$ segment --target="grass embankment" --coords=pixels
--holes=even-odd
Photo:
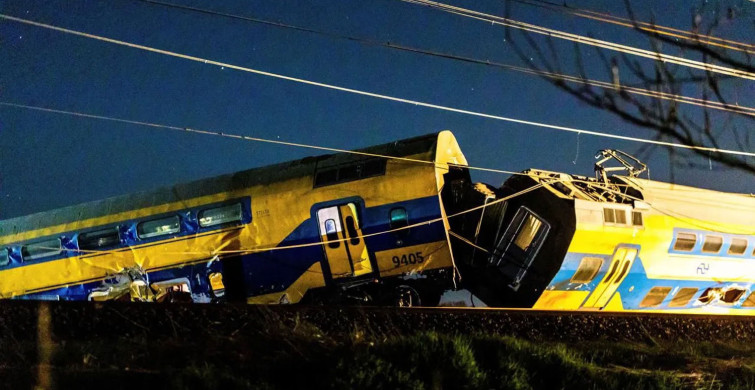
[[[278,308],[202,305],[95,305],[62,303],[50,306],[49,332],[40,332],[39,303],[9,302],[0,313],[0,388],[32,388],[43,376],[58,389],[77,388],[120,389],[149,388],[366,389],[679,389],[755,389],[755,322],[720,319],[644,318],[601,316],[536,315],[522,313],[349,309],[317,307],[307,308]]]
[[[336,340],[325,336],[313,326],[300,326],[296,329],[244,329],[235,334],[192,340],[167,338],[156,340],[145,335],[108,339],[58,341],[53,358],[53,382],[58,388],[97,387],[102,389],[150,386],[177,388],[248,388],[271,389],[286,388],[381,389],[606,389],[618,388],[669,389],[683,388],[720,389],[755,389],[755,347],[717,343],[675,343],[595,341],[576,344],[518,339],[508,336],[470,335],[451,335],[432,332],[421,332],[409,335],[369,335],[355,331],[350,339]],[[12,363],[4,368],[7,375],[14,372]],[[28,366],[18,368],[33,374],[34,369]],[[13,387],[24,382],[4,382]]]

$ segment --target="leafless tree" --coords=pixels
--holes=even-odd
[[[543,78],[588,105],[607,111],[632,124],[655,131],[655,139],[676,142],[692,146],[706,146],[718,148],[723,137],[732,137],[740,150],[753,151],[749,129],[741,127],[755,124],[755,112],[744,110],[727,95],[727,88],[734,82],[742,82],[739,78],[667,63],[660,60],[652,61],[652,66],[624,53],[608,57],[605,50],[595,48],[605,74],[611,81],[614,88],[603,88],[552,77]],[[626,9],[634,31],[646,37],[655,53],[672,50],[679,55],[709,64],[717,64],[747,72],[755,72],[753,45],[747,45],[743,48],[728,48],[724,45],[711,45],[709,40],[722,20],[729,21],[742,16],[734,9],[708,9],[704,3],[693,11],[691,26],[684,39],[659,32],[654,21],[642,22],[636,18],[629,1],[625,0]],[[519,57],[535,70],[562,73],[561,69],[565,65],[552,38],[538,40],[530,34],[516,29],[506,28],[506,38]],[[668,100],[628,93],[627,87],[637,87],[672,95],[679,95],[694,88],[700,94],[695,97],[705,104],[699,112],[682,109],[676,100]],[[745,156],[693,149],[695,153],[714,161],[755,174],[755,164]],[[583,45],[574,44],[575,64],[581,78],[587,80]],[[691,159],[681,157],[691,155],[668,147],[673,165],[695,165]],[[576,8],[552,3],[539,2],[549,8],[573,13]],[[528,2],[530,6],[534,0],[507,0],[506,16],[510,15],[512,2]],[[722,121],[714,118],[713,111],[724,113],[727,118]],[[646,146],[639,153],[648,153],[653,146]],[[716,104],[719,108],[714,111],[706,103]]]

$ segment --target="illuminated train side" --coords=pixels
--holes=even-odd
[[[595,179],[544,171],[530,170],[508,180],[498,191],[498,196],[505,196],[535,187],[532,191],[507,201],[504,211],[487,215],[468,215],[464,220],[452,221],[452,227],[488,251],[466,249],[461,271],[468,287],[487,303],[494,306],[565,310],[658,311],[682,313],[755,314],[755,196],[731,194],[629,177],[613,176],[608,184]],[[477,225],[500,234],[472,234]]]
[[[445,290],[465,287],[490,306],[566,310],[664,311],[682,313],[755,314],[755,198],[621,176],[595,179],[532,169],[511,177],[499,188],[471,181],[465,158],[450,131],[349,152],[321,156],[193,182],[160,190],[117,197],[0,222],[0,297],[16,299],[241,302],[260,304],[313,303],[399,305],[436,305]]]
[[[319,302],[417,305],[422,299],[425,304],[435,305],[443,291],[453,284],[453,264],[439,191],[449,170],[447,163],[467,164],[451,132],[444,132],[365,149],[356,154],[334,154],[240,172],[150,192],[117,197],[0,222],[0,294],[1,298],[69,300],[189,300],[197,302],[225,301],[271,304],[307,301]],[[398,159],[377,158],[369,155],[391,155]]]

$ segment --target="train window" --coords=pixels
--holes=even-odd
[[[237,223],[242,221],[242,208],[240,203],[234,203],[234,204],[202,210],[198,213],[199,223],[201,227],[206,227],[215,226],[228,223]]]
[[[706,304],[712,302],[721,298],[723,294],[721,288],[708,288],[702,293],[698,299],[699,302]]]
[[[604,208],[604,221],[607,223],[615,223],[615,220],[616,222],[614,210],[609,208]]]
[[[731,244],[728,250],[728,254],[733,255],[741,255],[745,253],[748,243],[747,239],[739,238],[732,238]]]
[[[57,255],[62,252],[61,240],[57,238],[53,239],[25,245],[22,248],[22,258],[26,261]]]
[[[712,236],[706,235],[704,241],[702,251],[706,253],[718,253],[722,247],[723,241],[723,237],[719,236]]]
[[[529,249],[541,226],[542,226],[542,222],[531,214],[527,214],[521,228],[513,243],[520,248],[525,251]]]
[[[676,238],[673,249],[679,251],[692,251],[695,246],[696,242],[696,235],[692,233],[687,233],[679,232],[676,234]]]
[[[643,226],[643,217],[641,212],[639,211],[632,211],[632,224],[635,226]]]
[[[147,238],[171,234],[178,233],[180,230],[180,222],[178,216],[172,216],[164,218],[141,222],[137,225],[137,234],[139,238]]]
[[[588,283],[593,280],[599,271],[602,266],[603,262],[603,258],[593,257],[583,257],[579,265],[577,270],[570,280],[571,283]]]
[[[4,266],[8,264],[9,264],[10,260],[9,256],[9,252],[7,248],[4,248],[0,249],[0,266]]]
[[[380,175],[384,175],[386,170],[386,161],[382,159],[376,159],[367,161],[363,164],[362,175],[364,177],[368,177]]]
[[[645,297],[640,304],[640,307],[655,307],[660,305],[670,292],[672,288],[670,287],[653,287],[650,291]]]
[[[744,289],[736,288],[730,288],[725,290],[721,299],[723,302],[730,303],[734,303],[738,302],[740,298],[744,295],[745,291]]]
[[[390,211],[390,229],[396,229],[408,226],[408,215],[405,208],[399,207],[400,208],[395,208]]]
[[[317,187],[336,183],[338,180],[338,169],[332,169],[330,170],[318,171],[315,177],[315,181],[314,186]]]
[[[356,224],[353,216],[346,216],[345,223],[347,232],[350,239],[350,245],[358,245],[360,241],[359,236],[356,229]]]
[[[337,232],[335,220],[333,219],[329,219],[324,222],[325,227],[326,235],[328,242],[329,240],[328,246],[331,248],[339,248],[340,244]]]
[[[693,297],[697,292],[699,288],[681,288],[674,296],[668,306],[671,307],[681,307],[686,306]]]
[[[510,288],[517,289],[533,262],[546,238],[550,228],[549,224],[525,207],[521,205],[496,245],[496,249],[488,260],[490,264],[497,266],[500,272],[511,279]]]
[[[78,241],[79,249],[86,250],[90,250],[115,246],[121,243],[117,226],[112,228],[104,229],[79,234]]]
[[[748,297],[742,304],[742,307],[755,307],[755,292],[752,292]]]
[[[339,167],[331,167],[326,169],[318,170],[315,175],[314,183],[314,187],[318,187],[323,186],[352,181],[385,174],[386,170],[386,160],[373,158],[343,165]]]
[[[626,216],[626,211],[623,209],[608,208],[604,208],[604,221],[607,223],[626,224],[627,221]]]

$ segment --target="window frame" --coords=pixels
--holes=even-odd
[[[153,239],[159,237],[181,233],[181,220],[180,216],[176,215],[171,215],[162,217],[144,220],[137,223],[135,228],[137,237],[142,240],[147,239]],[[177,229],[163,232],[155,232],[144,234],[140,232],[142,226],[146,223],[160,221],[170,219],[175,219],[177,222]]]
[[[243,224],[244,214],[243,206],[240,201],[231,203],[202,208],[197,213],[197,222],[200,228],[204,229],[211,228],[215,228],[219,226],[228,225]],[[233,219],[220,220],[216,222],[214,221],[208,224],[202,222],[203,216],[206,213],[227,208],[235,207],[233,206],[238,207],[238,217]]]
[[[680,307],[684,307],[690,304],[690,303],[698,293],[700,289],[696,287],[682,287],[675,293],[668,305],[668,307],[674,307],[678,308]],[[683,302],[681,302],[682,297],[686,297],[688,298]],[[686,292],[693,291],[687,297]],[[685,295],[681,294],[685,291]]]
[[[701,248],[701,253],[712,254],[719,254],[723,248],[724,238],[723,236],[714,234],[705,234],[703,238],[703,242]],[[719,241],[715,250],[706,249],[706,245],[710,245],[709,239],[717,239],[721,241]]]
[[[644,227],[644,218],[643,213],[639,210],[632,210],[631,212],[632,220],[631,224],[635,227]],[[636,223],[637,221],[635,217],[638,217],[639,221],[638,222],[640,223]]]
[[[698,242],[698,238],[697,234],[691,232],[677,231],[674,235],[674,241],[672,244],[672,248],[674,251],[685,252],[693,252],[695,247],[696,247]],[[692,244],[688,249],[686,249],[679,247],[680,240],[684,235],[693,237]],[[691,240],[685,239],[688,243]]]
[[[378,176],[384,176],[387,171],[387,159],[373,157],[354,161],[321,167],[316,167],[312,179],[313,188],[317,188],[360,180]]]
[[[590,256],[584,256],[580,261],[580,263],[574,273],[570,279],[570,283],[579,284],[586,284],[592,282],[600,271],[604,263],[604,258],[600,257]],[[583,269],[583,264],[587,261],[591,261],[592,260],[598,260],[600,264],[596,267],[589,278],[576,279],[582,269],[589,270],[589,269],[586,265]]]
[[[622,227],[632,225],[628,222],[627,213],[629,211],[633,211],[625,208],[619,207],[603,206],[603,224],[611,226],[622,226]],[[610,214],[612,221],[607,218]],[[621,216],[621,218],[618,217]]]
[[[50,257],[54,257],[60,255],[63,251],[63,247],[61,238],[57,236],[57,238],[38,241],[26,244],[21,247],[21,257],[24,262],[29,261],[37,260]],[[54,241],[57,241],[58,245],[57,251],[50,249],[45,249],[50,252],[45,252],[34,255],[30,255],[27,257],[26,253],[28,253],[29,247],[37,246],[45,248],[45,245]]]
[[[496,249],[490,257],[488,262],[498,268],[501,273],[513,279],[510,287],[516,290],[521,280],[523,280],[546,240],[550,230],[551,226],[546,220],[530,209],[525,206],[520,206],[514,214],[514,216],[504,232],[497,241]],[[540,226],[536,234],[527,250],[523,250],[517,245],[513,243],[518,237],[522,230],[527,216],[531,216],[540,221]],[[524,252],[527,256],[517,272],[513,275],[508,274],[503,268],[507,266],[504,259],[511,246],[515,246]],[[496,257],[496,253],[501,254]]]
[[[78,233],[76,238],[76,242],[79,249],[84,251],[89,250],[96,250],[104,248],[111,248],[121,245],[121,235],[120,231],[119,226],[113,226],[115,227],[110,227]],[[93,235],[104,232],[108,232],[109,231],[114,231],[117,238],[117,242],[113,244],[107,245],[99,245],[87,247],[82,247],[82,236]]]
[[[739,237],[732,237],[727,252],[728,255],[734,255],[738,256],[743,255],[745,254],[749,245],[749,241],[747,238]],[[735,252],[731,250],[733,249],[735,245],[735,241],[740,241],[744,242],[744,246],[742,248],[741,252]]]
[[[0,248],[0,267],[4,267],[10,264],[11,257],[10,254],[10,248],[5,247],[1,247],[3,248]],[[3,255],[1,254],[6,253]]]
[[[673,288],[665,286],[655,286],[651,288],[640,303],[639,306],[641,308],[653,308],[660,307],[669,295]],[[665,293],[662,292],[665,291]]]

